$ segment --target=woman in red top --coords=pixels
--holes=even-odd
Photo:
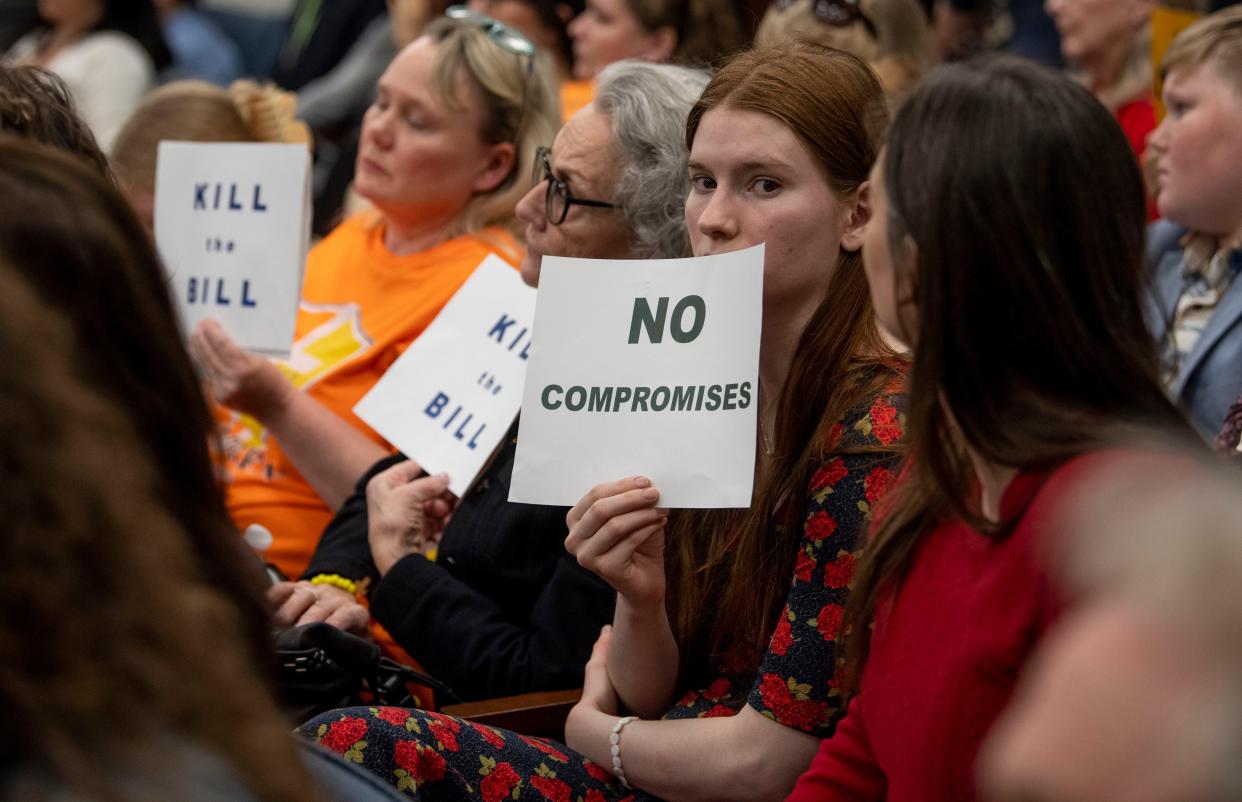
[[[1145,149],[1147,136],[1155,129],[1154,94],[1149,17],[1155,3],[1150,0],[1046,0],[1045,7],[1060,33],[1062,54],[1082,71],[1081,77],[1095,95],[1112,113],[1125,132],[1135,154],[1141,157]]]
[[[1142,322],[1143,209],[1140,175],[1119,128],[1086,90],[1066,79],[1009,58],[951,66],[916,90],[901,108],[871,178],[872,217],[863,251],[877,316],[913,347],[908,424],[911,460],[880,512],[880,522],[856,575],[847,618],[855,635],[843,683],[853,696],[835,735],[826,740],[790,800],[968,801],[974,799],[974,760],[980,741],[1010,696],[1014,677],[1064,601],[1045,575],[1038,554],[1056,532],[1057,503],[1081,489],[1081,476],[1120,454],[1108,446],[1128,434],[1189,430],[1161,390],[1155,348]]]

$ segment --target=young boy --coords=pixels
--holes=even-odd
[[[1154,189],[1162,220],[1149,231],[1149,252],[1154,268],[1155,311],[1152,331],[1162,344],[1165,373],[1170,393],[1184,407],[1195,426],[1208,438],[1218,433],[1229,409],[1242,393],[1242,281],[1235,280],[1242,267],[1242,6],[1236,6],[1205,17],[1181,33],[1171,45],[1163,64],[1166,117],[1149,139],[1149,151],[1156,164]]]

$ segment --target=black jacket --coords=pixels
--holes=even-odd
[[[515,428],[507,435],[494,460],[457,507],[440,543],[436,563],[416,554],[400,560],[381,581],[370,556],[365,488],[371,477],[405,458],[402,454],[379,461],[359,480],[354,492],[324,531],[305,576],[336,574],[355,579],[372,576],[371,613],[424,668],[466,700],[580,687],[586,660],[602,626],[611,621],[616,593],[602,579],[580,567],[564,548],[566,508],[511,503],[507,501],[516,447]]]

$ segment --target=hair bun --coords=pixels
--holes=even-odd
[[[296,119],[296,96],[273,85],[261,85],[251,80],[238,80],[231,85],[229,92],[236,107],[255,139],[262,142],[304,144],[310,146],[312,139],[309,128],[303,121]]]

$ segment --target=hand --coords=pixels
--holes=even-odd
[[[242,351],[216,321],[207,319],[200,322],[191,336],[188,345],[189,352],[207,380],[211,394],[219,402],[264,422],[287,407],[292,396],[297,391],[292,384],[268,359]]]
[[[610,715],[618,715],[620,705],[617,694],[607,670],[608,651],[612,634],[612,626],[608,625],[603,627],[585,667],[582,695],[578,704],[585,705],[591,709]]]
[[[448,492],[449,477],[445,474],[418,478],[422,468],[410,459],[399,463],[374,476],[367,484],[368,535],[373,561],[382,578],[398,560],[412,554],[426,554],[438,545],[444,529],[449,521],[457,499]]]
[[[366,636],[370,619],[369,611],[355,600],[353,595],[343,589],[327,584],[313,584],[307,581],[277,583],[269,588],[266,599],[273,610],[273,623],[280,627],[289,627],[318,622],[323,622],[354,635]]]
[[[644,609],[663,605],[666,585],[664,571],[664,532],[668,512],[655,507],[660,494],[644,476],[597,485],[571,509],[566,518],[569,531],[565,544],[568,551],[576,556],[580,564],[603,578],[634,607]]]
[[[606,754],[609,745],[604,737],[610,730],[619,714],[619,700],[607,670],[607,659],[612,630],[612,626],[604,626],[595,644],[588,662],[585,667],[582,694],[579,701],[570,709],[565,726],[565,744],[607,766],[608,762]],[[592,747],[597,747],[595,752],[590,751]]]

